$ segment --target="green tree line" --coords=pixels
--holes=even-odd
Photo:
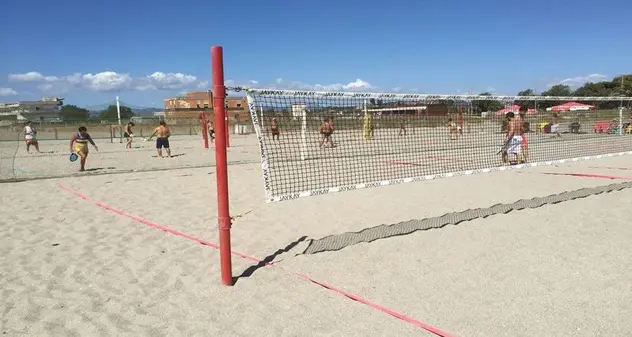
[[[116,105],[110,105],[104,110],[100,111],[98,115],[91,115],[89,110],[73,105],[64,105],[61,110],[60,113],[61,118],[65,121],[76,121],[80,122],[85,121],[100,121],[104,120],[109,121],[114,121],[118,119],[118,114]],[[121,120],[127,121],[134,116],[132,109],[126,106],[120,106]]]

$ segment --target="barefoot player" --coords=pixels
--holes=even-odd
[[[33,145],[38,153],[40,152],[39,147],[39,145],[36,137],[37,131],[32,124],[31,121],[27,121],[24,128],[25,136],[26,149],[27,153],[30,153],[30,146]]]
[[[272,138],[273,142],[274,140],[279,141],[280,139],[280,135],[279,124],[277,118],[272,118],[271,123],[271,130]]]
[[[399,136],[405,136],[407,133],[406,126],[407,124],[407,120],[404,118],[402,118],[400,122]]]
[[[98,152],[98,148],[94,142],[91,137],[87,132],[87,128],[83,126],[78,128],[78,133],[73,136],[70,141],[70,151],[78,154],[80,158],[80,171],[85,171],[85,166],[89,151],[88,143],[90,143]]]
[[[214,125],[212,121],[210,120],[208,120],[207,123],[207,127],[209,134],[211,142],[214,143],[215,136]]]
[[[321,139],[319,145],[319,147],[323,147],[324,144],[329,143],[331,148],[332,146],[333,148],[333,143],[331,139],[332,131],[332,130],[329,119],[325,119],[322,123],[319,129],[319,131],[321,135]]]
[[[127,141],[125,149],[131,149],[132,147],[132,143],[134,135],[132,129],[135,125],[134,123],[130,122],[126,125],[124,135],[123,135],[126,139]]]
[[[458,131],[457,124],[452,120],[454,119],[450,118],[449,117],[447,125],[451,141],[452,140],[456,140],[458,136]]]
[[[506,144],[506,147],[502,154],[503,162],[506,164],[516,164],[521,161],[522,131],[522,122],[515,118],[515,114],[513,112],[509,112],[505,115],[508,120],[508,130],[504,140]],[[509,159],[509,155],[513,155],[515,157],[513,161]]]
[[[166,151],[168,159],[171,157],[171,153],[170,149],[169,138],[171,135],[170,129],[167,126],[165,121],[160,121],[159,126],[157,127],[147,141],[151,140],[154,135],[156,136],[156,145],[157,153],[159,158],[164,158],[162,154],[162,149],[163,147]]]

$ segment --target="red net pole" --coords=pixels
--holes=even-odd
[[[227,117],[225,105],[226,89],[224,83],[223,49],[220,45],[211,47],[213,91],[213,100],[214,120],[216,127],[217,136],[215,142],[216,170],[217,188],[218,216],[219,238],[219,246],[222,284],[231,286],[233,285],[232,272],[231,249],[231,241],[230,237],[231,221],[229,213],[229,203],[227,157],[227,146],[228,138]]]
[[[209,148],[209,143],[208,124],[206,118],[205,112],[203,110],[200,114],[200,121],[202,125],[203,138],[204,144],[204,148],[207,149]]]

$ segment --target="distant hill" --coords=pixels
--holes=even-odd
[[[154,113],[163,111],[163,109],[155,108],[151,107],[139,108],[130,107],[135,115],[136,116],[153,116]],[[90,115],[97,116],[106,108],[96,107],[91,107],[93,108],[88,108]]]

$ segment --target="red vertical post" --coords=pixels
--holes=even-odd
[[[202,125],[202,129],[204,145],[204,148],[207,149],[209,148],[209,141],[208,126],[205,113],[203,110],[200,114],[200,121]]]
[[[217,134],[215,142],[216,169],[217,189],[218,216],[219,238],[219,246],[222,284],[233,286],[232,271],[230,230],[231,228],[231,219],[229,213],[228,172],[227,165],[227,146],[228,138],[227,117],[225,105],[226,90],[224,83],[223,54],[223,49],[220,45],[211,47],[212,71],[212,80],[214,120],[216,126],[215,130]]]

